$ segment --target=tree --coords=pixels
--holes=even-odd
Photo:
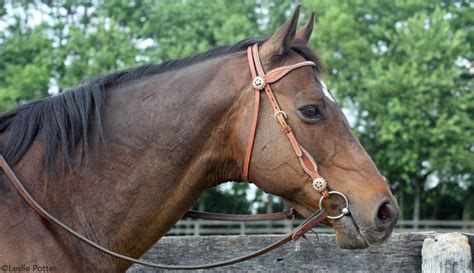
[[[474,18],[470,1],[441,1],[417,0],[388,2],[355,0],[313,1],[303,1],[306,16],[313,8],[318,13],[318,20],[312,42],[329,66],[329,72],[326,81],[339,98],[341,105],[353,112],[356,120],[354,130],[381,170],[388,177],[405,213],[415,215],[448,217],[441,211],[446,198],[454,200],[452,204],[464,209],[463,218],[472,217],[474,203],[473,158],[473,86],[472,75],[473,66]],[[94,76],[147,63],[157,63],[194,54],[216,46],[233,43],[247,37],[268,35],[286,20],[297,1],[274,0],[218,1],[155,0],[132,1],[115,0],[101,1],[19,1],[5,0],[0,2],[0,54],[0,112],[10,109],[20,103],[66,90]],[[246,199],[240,192],[247,188],[246,184],[237,184],[226,190],[215,190],[201,201],[230,200],[228,194]],[[255,202],[259,202],[257,210],[265,209],[265,200],[258,191]],[[250,211],[250,203],[245,200],[240,203],[243,211]],[[206,206],[233,210],[228,204]],[[420,205],[428,206],[438,212],[434,213]],[[45,19],[37,21],[38,14]]]
[[[471,83],[463,79],[469,71],[459,63],[461,59],[472,57],[472,32],[469,36],[464,28],[459,27],[459,14],[464,14],[469,7],[467,3],[419,1],[398,2],[360,1],[339,1],[336,6],[332,1],[323,1],[317,4],[307,3],[319,11],[319,25],[316,29],[315,47],[320,50],[329,67],[328,81],[345,107],[352,106],[357,118],[354,130],[383,173],[390,179],[398,197],[406,201],[407,196],[413,198],[413,219],[419,219],[422,193],[430,181],[440,181],[439,190],[444,183],[454,183],[459,186],[472,178],[474,157],[472,152],[474,103]]]
[[[22,31],[21,35],[7,36],[2,37],[3,42],[0,46],[0,111],[4,111],[23,101],[29,100],[47,95],[48,87],[51,75],[51,59],[50,54],[52,50],[51,42],[43,33],[43,27],[39,26],[30,30]]]
[[[8,22],[6,29],[0,36],[0,112],[10,109],[19,103],[63,91],[95,76],[149,62],[157,63],[167,60],[188,56],[221,45],[233,43],[251,36],[260,36],[283,22],[285,8],[292,4],[279,0],[277,4],[266,0],[258,2],[251,0],[246,2],[206,1],[127,1],[115,0],[94,2],[90,1],[68,1],[64,2],[50,1],[10,1],[0,2],[2,21]],[[227,190],[214,189],[201,198],[206,207],[222,211],[249,213],[251,204],[242,193],[249,189],[247,184],[236,184]],[[32,20],[34,14],[41,14],[45,19],[39,22]],[[259,191],[256,200],[261,201]],[[282,20],[270,20],[273,18],[283,18]]]

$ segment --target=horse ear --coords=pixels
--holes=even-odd
[[[295,10],[293,16],[284,24],[265,42],[263,44],[260,49],[261,55],[268,57],[276,55],[282,55],[288,51],[295,37],[296,33],[297,24],[299,16],[300,10],[300,5],[298,5]]]
[[[313,11],[309,19],[305,25],[296,32],[296,38],[298,38],[306,41],[307,43],[310,40],[313,29],[315,18],[315,12]]]

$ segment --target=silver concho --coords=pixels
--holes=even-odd
[[[315,190],[321,193],[325,191],[327,187],[327,183],[325,179],[320,177],[321,178],[318,178],[314,179],[312,185]]]
[[[258,76],[256,77],[255,77],[252,83],[252,85],[255,89],[259,90],[263,90],[265,88],[266,82],[264,78],[262,77]]]

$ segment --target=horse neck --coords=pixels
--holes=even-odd
[[[245,63],[229,56],[194,65],[178,71],[159,74],[108,90],[106,110],[103,119],[105,147],[89,153],[85,166],[79,168],[58,181],[54,181],[45,175],[35,181],[34,189],[43,189],[40,202],[55,215],[73,227],[90,235],[103,244],[121,253],[139,257],[177,222],[205,190],[223,181],[239,180],[240,170],[231,150],[231,129],[227,122],[228,115],[242,89],[232,69]],[[25,168],[30,162],[22,161],[19,168]],[[121,263],[120,267],[127,267],[128,263]]]

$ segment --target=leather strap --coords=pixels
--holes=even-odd
[[[247,48],[247,53],[251,75],[254,81],[258,78],[263,79],[263,84],[260,86],[264,88],[259,89],[254,85],[255,96],[252,122],[247,147],[244,163],[243,180],[248,182],[249,178],[249,169],[256,132],[260,99],[260,91],[264,90],[271,104],[276,119],[282,127],[282,131],[286,134],[297,157],[304,171],[311,177],[313,181],[318,178],[322,178],[319,173],[316,163],[312,156],[307,152],[297,140],[295,135],[291,127],[286,120],[286,113],[283,112],[271,88],[271,84],[276,82],[281,79],[290,72],[298,68],[308,66],[315,66],[315,63],[310,61],[306,61],[287,66],[282,66],[265,73],[259,56],[258,44],[255,44]],[[329,197],[328,191],[325,189],[322,193],[326,198]]]
[[[61,228],[75,237],[92,247],[104,253],[119,259],[139,264],[156,268],[167,269],[187,270],[206,269],[218,267],[237,263],[257,257],[277,248],[282,245],[292,240],[297,240],[306,232],[325,219],[327,216],[326,212],[322,210],[317,211],[295,229],[276,242],[266,247],[259,250],[243,256],[219,262],[197,265],[173,265],[153,263],[123,255],[108,249],[94,242],[75,231],[50,214],[40,205],[34,199],[24,187],[10,166],[2,155],[0,155],[0,167],[4,172],[12,185],[31,208],[44,218],[53,222]]]
[[[234,221],[240,222],[263,221],[280,220],[287,219],[291,219],[295,217],[296,213],[294,208],[290,208],[290,209],[279,212],[263,214],[249,215],[243,215],[225,214],[219,213],[205,212],[190,210],[183,216],[185,217],[211,220]]]
[[[246,154],[244,162],[243,178],[244,182],[249,180],[248,174],[249,176],[249,171],[250,161],[254,143],[256,132],[258,117],[260,101],[260,90],[254,89],[254,95],[255,93],[253,112],[250,131],[249,137],[247,145]],[[253,59],[252,48],[248,46],[247,50],[247,54],[252,78],[255,78],[256,73],[256,69],[254,63],[255,63]]]
[[[272,70],[271,78],[270,79],[269,74],[265,74],[259,55],[258,50],[258,44],[254,44],[252,47],[252,53],[256,68],[260,75],[254,75],[254,78],[258,76],[265,78],[265,92],[270,101],[273,111],[274,109],[275,116],[277,120],[280,124],[284,132],[287,136],[297,156],[301,157],[302,153],[298,143],[290,126],[287,124],[286,119],[282,114],[282,111],[278,103],[270,86],[270,81],[274,82],[282,77],[294,69],[308,65],[316,65],[312,62],[303,62],[295,65],[289,66],[285,66]]]
[[[323,221],[327,216],[327,215],[324,209],[320,209],[312,214],[308,218],[292,231],[292,240],[296,241],[297,240],[306,233],[319,223]]]

